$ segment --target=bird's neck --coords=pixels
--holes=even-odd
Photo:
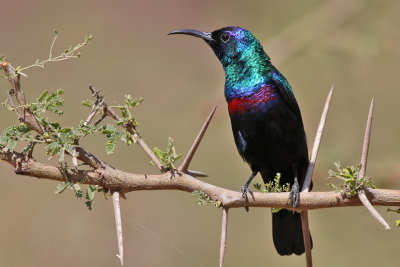
[[[262,54],[242,55],[239,57],[234,59],[227,64],[223,64],[225,71],[226,75],[225,88],[225,96],[228,102],[234,98],[246,97],[251,95],[258,91],[267,81],[268,73],[270,73],[273,68],[272,64],[270,63],[269,58],[265,53],[260,53]]]

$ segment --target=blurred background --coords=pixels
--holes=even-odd
[[[69,45],[79,43],[85,35],[94,34],[94,41],[83,51],[80,59],[48,64],[45,69],[33,69],[26,72],[30,76],[21,80],[28,99],[34,99],[44,90],[64,89],[65,105],[62,123],[77,126],[80,120],[87,117],[88,109],[81,105],[81,100],[90,98],[88,87],[90,83],[103,91],[108,102],[122,101],[124,94],[144,97],[144,101],[135,111],[142,136],[151,147],[166,148],[168,136],[174,137],[177,152],[186,154],[204,120],[214,106],[218,105],[217,113],[190,168],[210,174],[204,181],[238,191],[250,174],[249,168],[241,159],[235,148],[223,94],[224,72],[217,59],[204,41],[184,36],[166,36],[169,31],[186,28],[208,31],[231,25],[246,27],[260,40],[275,66],[283,73],[292,85],[301,109],[310,147],[313,141],[324,102],[331,85],[336,85],[314,176],[314,190],[327,191],[327,171],[339,160],[344,164],[359,164],[361,155],[362,141],[370,99],[375,97],[375,109],[370,154],[367,173],[379,188],[400,188],[400,130],[399,117],[400,111],[398,81],[400,65],[400,2],[395,0],[373,1],[347,0],[327,1],[184,1],[180,0],[162,1],[24,1],[1,1],[2,34],[0,52],[6,54],[11,64],[24,66],[32,64],[36,59],[47,57],[54,30],[60,31],[53,55],[59,53]],[[106,201],[98,194],[93,211],[89,211],[69,191],[59,195],[54,194],[57,183],[15,175],[8,164],[0,163],[1,186],[0,191],[0,266],[119,266],[112,200]],[[126,266],[216,266],[218,261],[221,211],[210,205],[200,208],[190,194],[176,191],[130,192],[122,203],[122,213]],[[387,232],[362,207],[316,210],[310,212],[310,225],[314,243],[313,255],[315,266],[398,266],[400,257],[398,251],[400,235],[393,223],[400,215],[385,212],[386,208],[377,208],[394,228]],[[243,208],[230,210],[227,251],[225,258],[226,266],[305,266],[305,256],[279,257],[273,247],[270,209],[253,209],[247,214]],[[113,155],[105,155],[105,138],[85,138],[83,144],[90,151],[116,167],[126,171],[140,173],[158,173],[138,146],[126,147],[121,143]],[[0,118],[1,129],[16,122],[15,114],[2,108]],[[8,82],[0,79],[0,98],[5,101]],[[38,160],[46,161],[39,148],[34,155]]]

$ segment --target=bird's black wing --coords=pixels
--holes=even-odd
[[[277,88],[278,93],[284,100],[290,109],[302,124],[302,119],[299,107],[291,87],[287,80],[286,79],[279,71],[275,70],[272,74],[271,77],[271,81],[273,85],[274,83],[276,90]]]

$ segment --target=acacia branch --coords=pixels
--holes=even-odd
[[[6,148],[0,150],[0,159],[12,165],[16,174],[59,181],[65,181],[64,172],[69,181],[74,182],[80,182],[84,184],[99,185],[111,190],[125,193],[133,191],[148,190],[176,190],[188,192],[199,191],[206,193],[212,201],[220,201],[223,208],[242,208],[246,206],[253,207],[271,207],[293,209],[287,200],[290,193],[264,193],[254,192],[255,199],[249,199],[248,203],[245,203],[241,192],[227,189],[210,184],[183,173],[173,176],[169,171],[158,175],[136,174],[126,172],[113,168],[90,170],[76,170],[68,168],[64,169],[54,166],[38,162],[33,159],[15,151],[10,151]],[[330,192],[301,192],[300,197],[301,201],[294,210],[298,211],[324,208],[358,206],[362,205],[358,197],[344,198],[340,193]],[[371,204],[381,206],[400,206],[400,190],[378,189],[365,188],[365,192],[371,203]]]

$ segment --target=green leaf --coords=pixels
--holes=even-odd
[[[68,188],[69,184],[70,183],[61,183],[63,184],[59,184],[57,185],[55,193],[57,194],[61,194],[62,193]]]
[[[17,143],[15,140],[10,139],[7,144],[7,147],[11,150],[13,150],[15,147]]]
[[[97,191],[97,187],[92,185],[89,185],[86,190],[86,199],[91,200],[93,200],[95,196],[95,192]]]
[[[40,95],[41,96],[37,99],[39,103],[43,101],[46,96],[48,95],[48,91],[46,90]]]
[[[79,199],[82,198],[83,198],[84,194],[83,191],[78,183],[74,183],[73,185],[72,183],[72,188],[75,192],[75,197]]]
[[[83,100],[82,103],[82,105],[86,106],[90,108],[92,108],[92,107],[94,104],[94,102],[90,100]]]
[[[167,169],[173,169],[175,168],[174,163],[183,155],[179,154],[177,154],[174,145],[173,140],[170,136],[168,139],[168,143],[167,150],[166,152],[161,151],[160,149],[156,147],[153,149],[154,153],[160,160],[163,167]]]
[[[94,209],[93,208],[93,201],[89,201],[91,200],[87,201],[84,203],[86,207],[90,210]]]

